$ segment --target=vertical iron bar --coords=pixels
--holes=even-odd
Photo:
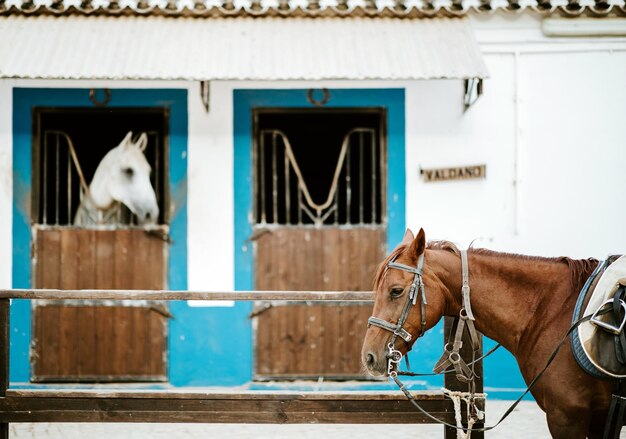
[[[157,202],[157,206],[161,206],[161,171],[160,162],[161,158],[160,143],[160,137],[158,132],[154,132],[155,153],[154,174],[154,184]],[[164,213],[160,212],[164,209],[160,208],[159,211],[161,216]],[[160,219],[157,219],[158,222],[161,222]]]
[[[363,224],[363,214],[364,192],[363,188],[364,182],[364,150],[363,131],[359,131],[359,224]]]
[[[387,223],[387,193],[388,179],[386,171],[387,157],[386,151],[387,143],[386,139],[387,133],[385,129],[386,126],[381,123],[379,126],[378,160],[380,181],[379,185],[380,189],[380,201],[381,199],[380,208],[380,224]]]
[[[337,225],[339,221],[339,181],[334,196],[334,201],[333,205],[335,209],[333,214],[334,218],[334,224]]]
[[[55,183],[55,225],[59,225],[59,203],[60,181],[60,145],[59,136],[57,133],[56,138],[56,151],[55,156],[56,160]]]
[[[69,142],[67,148],[67,226],[72,224],[71,216],[72,198],[72,165]]]
[[[346,154],[346,178],[345,176],[346,184],[346,224],[351,224],[351,163],[351,145],[349,140],[348,142]]]
[[[298,179],[297,189],[297,193],[298,197],[297,196],[298,206],[298,225],[302,225],[302,190],[300,184],[300,180]]]
[[[259,159],[259,186],[261,202],[261,223],[265,224],[266,220],[265,197],[265,184],[264,186],[265,174],[264,170],[265,162],[265,145],[264,134],[262,131],[260,136]]]
[[[44,146],[42,166],[43,168],[43,181],[41,187],[43,194],[43,224],[47,224],[47,168],[48,138],[48,134],[45,132],[43,136],[44,140]]]
[[[277,159],[276,148],[277,133],[275,131],[272,135],[272,205],[272,215],[273,213],[272,223],[278,224],[278,208],[277,204],[278,192]]]
[[[290,164],[288,156],[286,152],[286,149],[283,138],[283,148],[285,171],[285,200],[286,222],[287,225],[291,223],[290,206]]]
[[[252,169],[253,185],[252,183],[253,191],[253,210],[254,224],[259,223],[259,216],[258,212],[259,204],[258,195],[259,191],[258,184],[258,177],[259,173],[258,166],[258,161],[259,137],[263,133],[259,134],[257,130],[257,126],[256,117],[253,126],[254,132],[253,136],[252,157]]]
[[[371,140],[370,144],[371,152],[371,190],[372,194],[371,201],[371,224],[377,224],[377,217],[376,213],[377,209],[377,202],[376,204],[378,186],[376,168],[376,153],[375,136],[375,132],[370,132],[370,136]]]
[[[9,357],[10,335],[10,303],[9,299],[0,299],[0,397],[4,398],[9,385]],[[8,439],[9,435],[9,423],[0,423],[0,439]]]

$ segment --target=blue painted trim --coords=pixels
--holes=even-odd
[[[300,108],[314,108],[307,100],[307,89],[255,90],[240,89],[233,92],[234,108],[234,144],[235,250],[235,290],[250,290],[254,288],[253,279],[253,255],[247,239],[252,233],[252,225],[250,221],[252,209],[251,176],[252,110],[257,107]],[[387,216],[388,220],[387,243],[390,249],[402,240],[405,228],[405,194],[406,186],[405,163],[405,89],[332,89],[326,108],[348,108],[381,107],[387,110],[388,155],[387,180]],[[238,339],[243,341],[250,360],[241,364],[238,373],[252,378],[252,337],[250,328],[245,328],[245,331],[237,334]],[[241,304],[241,313],[249,311],[249,305]]]
[[[53,107],[94,107],[89,99],[89,89],[13,88],[13,266],[12,275],[14,288],[29,288],[31,284],[30,233],[31,153],[32,111],[34,106]],[[170,112],[169,128],[170,138],[170,193],[175,209],[171,214],[170,233],[174,243],[171,247],[168,270],[169,288],[179,290],[187,290],[187,142],[188,134],[187,89],[113,89],[109,107],[168,107]],[[11,304],[10,382],[26,382],[30,381],[29,346],[31,335],[30,301],[20,300]],[[186,360],[176,354],[176,345],[171,342],[181,331],[181,322],[173,319],[170,323],[170,376],[180,369],[179,362]],[[172,302],[172,311],[176,314],[181,306],[181,302]]]

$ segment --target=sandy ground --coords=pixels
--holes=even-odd
[[[262,439],[334,439],[358,437],[360,439],[379,439],[383,437],[428,438],[443,438],[443,428],[435,425],[262,425],[240,424],[89,424],[36,424],[12,424],[9,431],[11,439],[129,439],[177,439],[216,438],[241,439],[247,438]],[[496,430],[485,434],[487,438],[527,439],[550,438],[544,415],[534,402],[523,401],[516,409]],[[495,423],[510,405],[512,401],[488,401],[488,425]],[[621,438],[626,438],[625,432]]]

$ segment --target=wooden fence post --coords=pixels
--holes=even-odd
[[[454,373],[445,374],[444,384],[447,389],[455,391],[468,391],[467,384],[458,381]],[[469,364],[472,360],[472,351],[471,342],[466,332],[463,338],[463,346],[460,352],[462,358]],[[476,392],[479,393],[483,392],[483,363],[480,361],[475,364],[474,370],[477,376],[476,383]],[[457,434],[456,429],[448,427],[444,427],[444,439],[457,439]],[[447,316],[444,321],[444,337],[447,337],[451,330],[453,322],[453,318]],[[482,356],[483,349],[482,334],[479,334],[480,340],[480,347],[476,354],[476,358]],[[484,439],[484,432],[472,432],[472,439]],[[463,424],[466,425],[465,404],[462,402],[462,408]],[[484,423],[476,424],[473,427],[478,428],[484,427]],[[484,409],[484,405],[481,409]]]
[[[0,398],[5,398],[7,389],[9,385],[9,361],[10,339],[10,299],[0,299]],[[9,423],[0,423],[0,439],[8,439],[9,435]]]

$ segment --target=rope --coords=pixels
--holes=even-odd
[[[486,400],[487,394],[485,393],[476,393],[456,391],[452,391],[443,387],[442,390],[443,394],[452,400],[455,412],[455,417],[457,428],[457,439],[470,439],[473,426],[477,420],[483,421],[485,417],[485,413],[476,407],[473,400],[478,399]],[[466,417],[468,421],[467,429],[464,433],[461,410],[461,401],[465,402],[466,406]],[[476,410],[476,417],[471,416],[471,409],[473,406]]]

